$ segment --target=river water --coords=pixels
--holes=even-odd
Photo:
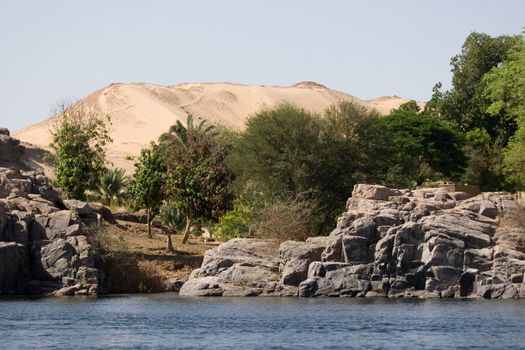
[[[525,348],[525,301],[443,300],[368,299],[320,298],[315,299],[285,298],[186,298],[173,294],[132,295],[90,298],[46,298],[30,299],[8,298],[0,299],[0,349],[7,349],[352,349],[448,349],[469,348],[482,349]]]

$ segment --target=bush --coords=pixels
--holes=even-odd
[[[100,177],[99,182],[93,190],[86,190],[85,194],[88,201],[98,201],[104,205],[112,207],[116,207],[124,204],[128,197],[129,178],[125,174],[124,169],[117,168],[119,169],[112,169],[108,170]]]
[[[180,209],[177,208],[175,204],[169,203],[165,203],[160,207],[159,217],[163,224],[170,228],[173,232],[182,231],[185,227],[186,223],[185,216]]]
[[[254,215],[253,221],[253,227],[256,236],[262,238],[275,239],[279,241],[293,240],[304,241],[309,237],[318,235],[317,228],[319,224],[319,211],[318,207],[313,201],[305,199],[303,195],[299,195],[293,199],[278,199],[268,204]]]
[[[244,237],[253,237],[252,226],[253,211],[247,206],[239,202],[236,202],[233,209],[222,216],[216,226],[215,224],[213,235],[216,237],[223,239],[239,238]]]
[[[236,189],[244,189],[249,182],[269,200],[278,199],[282,200],[302,194],[304,200],[311,200],[319,204],[317,234],[329,231],[335,215],[341,211],[356,181],[363,181],[363,174],[366,169],[376,169],[373,165],[374,156],[370,156],[369,145],[375,137],[369,133],[379,113],[348,102],[341,102],[326,110],[323,117],[287,103],[279,105],[272,109],[262,110],[248,119],[246,130],[235,138],[230,159],[237,176]]]

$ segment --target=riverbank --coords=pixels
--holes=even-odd
[[[313,237],[304,242],[287,241],[282,243],[270,240],[248,239],[234,239],[206,252],[202,266],[191,274],[190,279],[181,289],[181,295],[194,296],[292,296],[313,297],[322,296],[367,297],[470,298],[513,299],[525,297],[525,227],[523,223],[525,212],[521,206],[508,195],[499,193],[483,193],[474,197],[462,192],[451,192],[445,188],[426,188],[414,190],[398,190],[376,185],[356,185],[347,205],[347,210],[339,219],[336,227],[328,237]]]
[[[99,234],[98,241],[104,248],[103,258],[99,260],[99,266],[105,275],[109,293],[155,293],[169,291],[177,291],[188,278],[192,270],[198,267],[202,264],[204,252],[217,246],[216,242],[207,242],[199,237],[194,238],[187,244],[182,244],[182,234],[172,235],[173,252],[166,252],[166,235],[162,229],[156,227],[152,227],[152,238],[147,237],[147,225],[135,222],[118,220],[116,225],[105,225]]]

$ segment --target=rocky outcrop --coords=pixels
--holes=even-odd
[[[347,210],[338,220],[337,226],[328,237],[313,237],[304,242],[287,241],[280,244],[270,241],[250,239],[234,239],[207,252],[202,267],[195,271],[181,290],[181,295],[205,296],[232,295],[296,295],[306,297],[324,296],[451,297],[516,298],[525,295],[523,280],[525,269],[525,255],[519,246],[525,239],[524,227],[512,220],[512,214],[523,209],[509,196],[496,193],[484,193],[472,198],[466,193],[448,191],[444,188],[426,188],[414,190],[397,190],[377,185],[355,185],[353,193],[347,204]]]
[[[43,174],[33,171],[29,171],[17,162],[24,150],[17,140],[11,137],[6,129],[0,129],[0,204],[0,294],[54,294],[61,295],[84,294],[96,294],[99,289],[99,275],[94,263],[94,258],[91,247],[86,236],[88,225],[101,222],[101,216],[84,202],[69,200],[62,200]]]

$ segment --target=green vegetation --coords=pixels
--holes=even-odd
[[[321,208],[318,213],[320,218],[318,227],[312,230],[311,234],[318,234],[333,224],[334,215],[340,211],[357,180],[366,176],[366,169],[373,168],[368,161],[373,158],[366,151],[369,147],[370,139],[367,134],[378,117],[377,113],[347,101],[327,109],[324,118],[287,103],[260,112],[248,119],[246,130],[240,134],[231,152],[231,162],[237,176],[236,188],[239,193],[248,184],[252,185],[269,200],[293,198],[301,194],[305,200],[311,200]]]
[[[185,126],[179,122],[170,129],[169,133],[161,136],[159,145],[162,156],[167,166],[166,193],[169,200],[173,202],[186,216],[186,227],[184,232],[183,243],[187,242],[191,228],[195,223],[199,224],[205,220],[218,220],[220,216],[232,208],[233,196],[230,187],[234,175],[227,164],[227,150],[216,141],[213,127],[208,125],[203,120],[196,128],[193,123],[193,117],[189,115]]]
[[[221,216],[213,232],[215,236],[224,239],[247,237],[253,237],[252,227],[253,209],[238,201],[239,202],[234,203],[233,209]]]
[[[413,107],[414,103],[409,103],[394,111],[388,116],[378,120],[377,127],[384,132],[386,148],[389,159],[388,163],[390,168],[399,172],[399,178],[403,181],[395,183],[394,179],[389,181],[391,185],[401,185],[410,184],[421,185],[425,180],[442,179],[458,180],[466,165],[466,158],[462,150],[463,138],[461,134],[439,118],[425,113],[419,113]]]
[[[232,165],[238,177],[236,185],[238,191],[248,184],[252,184],[270,201],[288,200],[300,195],[302,200],[315,203],[317,219],[315,228],[310,228],[310,236],[326,232],[333,226],[335,218],[341,211],[355,184],[359,182],[371,182],[405,186],[423,183],[427,179],[457,179],[462,173],[466,160],[462,150],[463,136],[437,117],[418,112],[418,105],[412,101],[402,106],[386,117],[380,118],[378,113],[351,102],[342,102],[328,108],[321,117],[289,104],[283,104],[272,109],[259,112],[248,120],[246,129],[239,137],[231,152]]]
[[[507,174],[504,170],[504,159],[502,155],[508,152],[507,146],[518,128],[520,110],[523,111],[523,70],[519,51],[523,52],[523,36],[502,36],[494,37],[481,33],[471,33],[467,38],[460,53],[451,59],[453,77],[451,90],[442,92],[440,82],[435,86],[433,97],[426,107],[429,111],[452,123],[460,131],[464,133],[467,141],[465,150],[469,159],[467,169],[462,179],[466,183],[479,185],[482,190],[513,190],[517,186],[516,172],[512,166],[506,165]],[[507,156],[514,160],[513,156]]]
[[[169,203],[164,203],[160,209],[159,217],[163,224],[169,228],[169,230],[166,230],[167,239],[166,244],[166,251],[170,253],[174,252],[173,244],[172,243],[171,234],[175,232],[180,231],[185,227],[186,223],[186,219],[183,213],[179,209],[176,205]]]
[[[114,208],[124,204],[128,197],[129,178],[125,174],[124,169],[116,168],[118,169],[109,169],[104,172],[100,178],[99,182],[93,190],[87,190],[85,192],[87,200],[92,201],[97,201],[107,206]]]
[[[154,218],[160,208],[161,204],[165,197],[166,172],[167,168],[165,163],[160,153],[160,147],[152,142],[150,148],[142,149],[141,153],[135,164],[135,170],[130,187],[130,195],[132,199],[132,205],[134,209],[146,209],[148,228],[148,235],[151,239],[151,225]]]
[[[142,151],[135,164],[135,172],[129,186],[129,193],[134,209],[145,209],[148,216],[148,232],[151,237],[151,222],[157,214],[168,228],[167,250],[172,252],[171,233],[184,229],[183,243],[187,242],[191,228],[206,223],[214,226],[214,235],[226,239],[237,237],[262,237],[280,240],[291,239],[303,240],[310,236],[326,233],[332,228],[355,184],[361,182],[376,183],[398,187],[412,187],[438,180],[460,181],[479,185],[482,190],[506,190],[525,189],[525,43],[522,36],[491,36],[473,32],[467,38],[460,53],[452,58],[452,90],[442,92],[440,82],[434,87],[432,98],[422,112],[415,100],[406,103],[386,116],[351,102],[339,102],[318,115],[288,103],[262,110],[249,117],[245,129],[240,132],[214,127],[203,120],[196,124],[191,114],[184,124],[179,121],[148,148]],[[119,205],[126,197],[127,181],[122,170],[105,171],[103,146],[109,141],[105,119],[79,106],[62,108],[59,123],[54,130],[52,145],[56,152],[56,182],[70,197],[83,198],[85,193],[109,205]]]
[[[52,140],[50,146],[53,150],[55,185],[61,189],[66,197],[85,200],[85,191],[95,188],[105,169],[105,153],[104,146],[111,141],[108,131],[109,116],[102,116],[95,110],[80,103],[68,105],[60,105],[55,125],[51,128]]]
[[[486,97],[490,102],[487,111],[490,115],[498,117],[502,116],[508,120],[517,124],[517,130],[513,135],[509,137],[508,145],[504,151],[504,157],[503,162],[505,175],[507,175],[508,181],[513,184],[518,188],[525,189],[525,42],[522,38],[509,51],[506,59],[501,66],[494,68],[488,73],[483,78],[486,85],[484,92]]]

